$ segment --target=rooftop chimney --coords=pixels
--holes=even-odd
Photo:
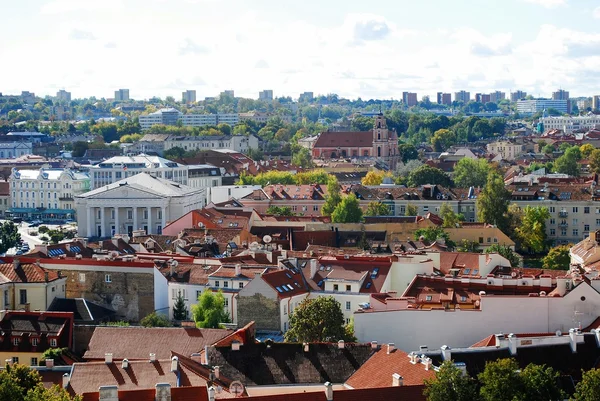
[[[599,346],[600,348],[600,329],[592,329],[591,331],[595,336],[598,348]]]
[[[178,358],[177,356],[173,356],[171,360],[171,372],[177,372],[179,369],[179,363]]]
[[[214,386],[213,388],[212,386],[208,388],[208,401],[215,401],[215,396],[216,392]]]
[[[574,328],[573,328],[569,330],[570,344],[572,352],[575,353],[577,352],[577,341],[578,337],[581,333],[578,329]]]
[[[375,350],[378,348],[378,344],[377,341],[371,341],[371,347],[374,351]]]
[[[388,354],[392,353],[395,349],[395,344],[393,343],[389,343],[387,346],[387,354]]]
[[[52,369],[54,366],[54,359],[47,359],[46,358],[45,363],[46,368]]]
[[[242,271],[242,267],[241,264],[236,264],[235,267],[235,276],[240,276]]]
[[[112,363],[113,361],[113,354],[111,353],[105,353],[105,363],[108,364]]]
[[[67,389],[69,385],[70,379],[70,377],[68,373],[64,373],[62,377],[62,387],[65,389]]]
[[[232,351],[239,351],[240,347],[240,342],[236,341],[233,341],[232,344]]]
[[[404,385],[403,381],[403,377],[397,373],[394,373],[392,376],[392,386],[395,387],[399,387]]]
[[[318,270],[318,260],[316,259],[311,259],[310,262],[310,277],[308,278],[312,279],[316,274]]]
[[[428,350],[428,346],[426,345],[421,345],[420,348],[420,352],[427,352]]]
[[[16,258],[14,258],[13,261],[13,266],[14,270],[17,270],[20,266],[20,259]]]
[[[155,386],[155,401],[171,401],[171,385],[168,383],[157,383]]]
[[[124,359],[123,358],[121,366],[123,370],[128,369],[129,365],[129,363],[128,359]]]
[[[512,356],[513,354],[513,356],[517,354],[517,338],[515,334],[511,333],[508,336],[509,345],[509,349]]]
[[[345,344],[344,340],[339,340],[338,343],[338,349],[343,349],[345,348]]]
[[[304,352],[309,352],[309,343],[303,343]]]
[[[447,345],[443,345],[441,348],[442,356],[444,361],[450,361],[451,359],[451,349]]]
[[[154,353],[150,353],[149,356],[149,361],[152,363],[156,361],[156,354]]]
[[[332,383],[328,382],[327,382],[323,385],[325,385],[325,393],[327,401],[333,401],[333,387]]]
[[[112,385],[114,386],[100,386],[98,391],[99,393],[99,401],[119,401],[118,398],[118,386]]]
[[[423,362],[423,363],[425,366],[425,370],[430,370],[432,366],[432,359],[428,357],[424,357]]]
[[[214,366],[213,371],[214,369],[214,375],[216,379],[219,379],[220,377],[220,367],[218,366]]]

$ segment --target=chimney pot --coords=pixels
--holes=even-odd
[[[45,362],[45,366],[48,368],[52,369],[54,366],[54,359],[46,359]]]
[[[371,348],[373,349],[377,349],[378,347],[378,342],[376,341],[372,341],[371,344]]]
[[[395,387],[403,386],[404,385],[403,381],[403,377],[397,373],[394,373],[392,376],[392,386]]]
[[[179,369],[179,363],[178,358],[177,356],[173,356],[171,360],[171,372],[177,372]]]
[[[393,343],[389,343],[387,346],[387,354],[388,354],[392,353],[395,349],[395,344]]]
[[[149,359],[151,363],[156,361],[156,354],[154,353],[150,353],[149,355]]]
[[[214,369],[214,375],[216,379],[219,379],[220,377],[220,367],[218,366],[214,366],[213,371]]]
[[[214,386],[213,388],[212,386],[208,388],[208,400],[211,401],[215,401],[215,396],[216,392]]]
[[[64,373],[62,379],[62,387],[65,389],[67,389],[69,385],[70,379],[70,377],[68,373]]]
[[[338,343],[338,349],[343,349],[345,348],[345,344],[344,340],[339,340]]]
[[[129,367],[129,363],[128,358],[127,360],[126,358],[122,360],[122,364],[121,365],[122,369],[127,369]]]
[[[233,341],[232,344],[232,351],[239,351],[240,347],[240,342],[236,341]]]
[[[309,352],[309,343],[305,343],[303,344],[304,352]]]
[[[323,385],[325,385],[325,392],[327,401],[333,401],[333,387],[332,383],[328,382],[327,382]]]
[[[108,364],[112,363],[113,361],[113,354],[111,353],[105,353],[105,363]]]

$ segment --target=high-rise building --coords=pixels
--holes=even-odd
[[[57,92],[56,97],[58,101],[66,102],[70,102],[71,100],[71,93],[62,89]]]
[[[312,92],[302,92],[304,93],[300,94],[299,99],[300,102],[308,102],[312,101],[314,97],[314,93]]]
[[[490,94],[475,93],[475,101],[483,104],[491,102],[491,98]]]
[[[495,91],[490,93],[490,101],[494,103],[496,103],[506,98],[506,96],[505,92],[497,91]]]
[[[454,93],[455,98],[454,100],[458,102],[468,103],[470,100],[470,92],[462,90],[458,92],[455,92],[455,95]]]
[[[34,104],[36,99],[35,93],[27,91],[22,91],[21,94],[21,98],[24,103],[30,104]]]
[[[516,90],[518,91],[512,92],[510,94],[510,98],[511,102],[516,102],[520,100],[525,99],[527,96],[527,92],[522,91],[520,90]]]
[[[569,100],[569,91],[565,91],[565,90],[560,89],[557,91],[552,93],[552,99],[555,100]]]
[[[597,111],[600,110],[600,95],[594,95],[596,96],[592,96],[592,109],[593,111]]]
[[[452,101],[451,100],[451,94],[449,93],[437,92],[437,103],[440,104],[447,105],[451,105]]]
[[[129,96],[129,89],[120,89],[116,91],[115,90],[114,100],[117,101],[127,101],[130,99]]]
[[[418,102],[417,97],[417,93],[407,92],[403,92],[402,95],[402,100],[404,104],[408,107],[416,106]]]
[[[524,114],[532,114],[540,111],[547,110],[552,108],[562,113],[569,113],[569,100],[538,99],[533,100],[517,100],[517,112]]]
[[[233,97],[231,98],[235,97],[234,92],[234,90],[223,90],[225,91],[221,92],[220,96],[224,96]]]
[[[182,102],[187,104],[196,102],[196,90],[187,90],[183,92],[182,93]]]
[[[273,99],[273,90],[264,90],[259,92],[259,100],[272,101]]]

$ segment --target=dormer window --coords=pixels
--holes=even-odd
[[[19,346],[19,342],[20,342],[19,338],[15,338],[17,337],[13,338],[13,342],[12,340],[14,346],[17,347]]]
[[[53,347],[57,347],[57,340],[55,338],[51,338],[53,339],[50,339],[50,346]]]
[[[32,338],[31,341],[31,343],[33,347],[37,347],[38,345],[38,338]]]

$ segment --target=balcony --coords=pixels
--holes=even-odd
[[[74,199],[72,195],[67,195],[59,197],[59,200],[62,201],[73,201]]]
[[[568,212],[566,211],[560,211],[559,213],[559,217],[566,217],[568,216]]]
[[[566,222],[561,222],[557,225],[560,227],[564,228],[568,227],[568,223]]]

